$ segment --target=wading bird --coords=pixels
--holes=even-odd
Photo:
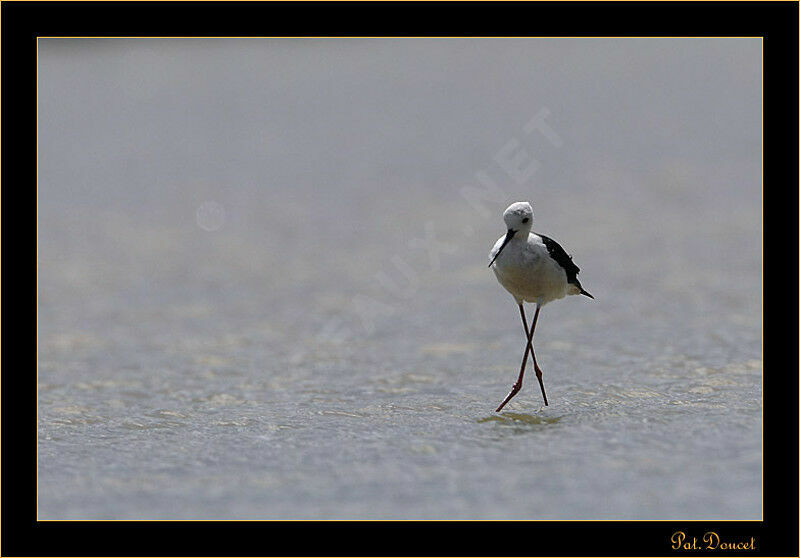
[[[532,356],[534,368],[546,406],[548,402],[542,378],[542,372],[537,363],[532,344],[532,339],[541,308],[549,302],[571,295],[582,295],[595,298],[583,289],[577,277],[579,269],[561,246],[551,238],[531,231],[533,216],[532,206],[527,202],[515,202],[506,209],[503,216],[507,229],[506,235],[498,239],[489,254],[490,265],[501,285],[514,297],[520,309],[527,342],[518,378],[508,395],[495,411],[498,412],[520,391],[529,351]],[[536,303],[536,309],[532,324],[529,331],[523,305],[524,302]]]

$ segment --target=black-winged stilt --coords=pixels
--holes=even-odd
[[[498,239],[489,254],[490,265],[501,285],[514,297],[520,309],[527,342],[518,378],[508,395],[496,410],[500,411],[521,388],[529,351],[532,355],[535,372],[540,385],[545,405],[548,405],[542,378],[542,372],[537,363],[532,344],[532,339],[541,308],[549,302],[571,295],[582,295],[595,298],[583,289],[577,277],[580,270],[561,246],[551,238],[532,232],[533,211],[530,202],[515,202],[505,210],[503,217],[508,229],[506,235]],[[529,331],[523,305],[524,302],[536,303],[536,309],[532,324]]]

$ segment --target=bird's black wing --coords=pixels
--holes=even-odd
[[[572,257],[554,240],[542,234],[536,233],[541,238],[547,249],[551,258],[557,262],[565,271],[567,275],[568,282],[574,283],[580,270],[576,264],[572,261]]]
[[[580,270],[578,266],[573,261],[571,256],[567,254],[565,250],[554,240],[542,234],[534,233],[540,236],[546,247],[551,258],[557,262],[564,270],[566,274],[568,283],[575,285],[579,289],[580,293],[594,299],[592,295],[583,289],[577,277]]]

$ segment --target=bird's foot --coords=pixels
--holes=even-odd
[[[549,406],[543,382],[541,370],[539,370],[537,366],[536,369],[536,376],[539,383],[545,406]]]
[[[521,387],[521,383],[518,382],[513,385],[511,390],[504,400],[499,406],[496,410],[496,412],[500,412],[503,408],[510,400],[512,398],[520,391]]]

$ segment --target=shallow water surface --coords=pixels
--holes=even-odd
[[[760,41],[750,40],[488,40],[40,41],[39,323],[39,519],[760,519],[762,458]],[[533,201],[536,229],[560,241],[581,268],[580,280],[596,298],[570,297],[543,307],[534,343],[551,406],[543,407],[535,375],[527,375],[523,389],[500,414],[493,412],[515,381],[525,344],[518,309],[487,268],[487,252],[503,231],[502,210],[517,199]]]

